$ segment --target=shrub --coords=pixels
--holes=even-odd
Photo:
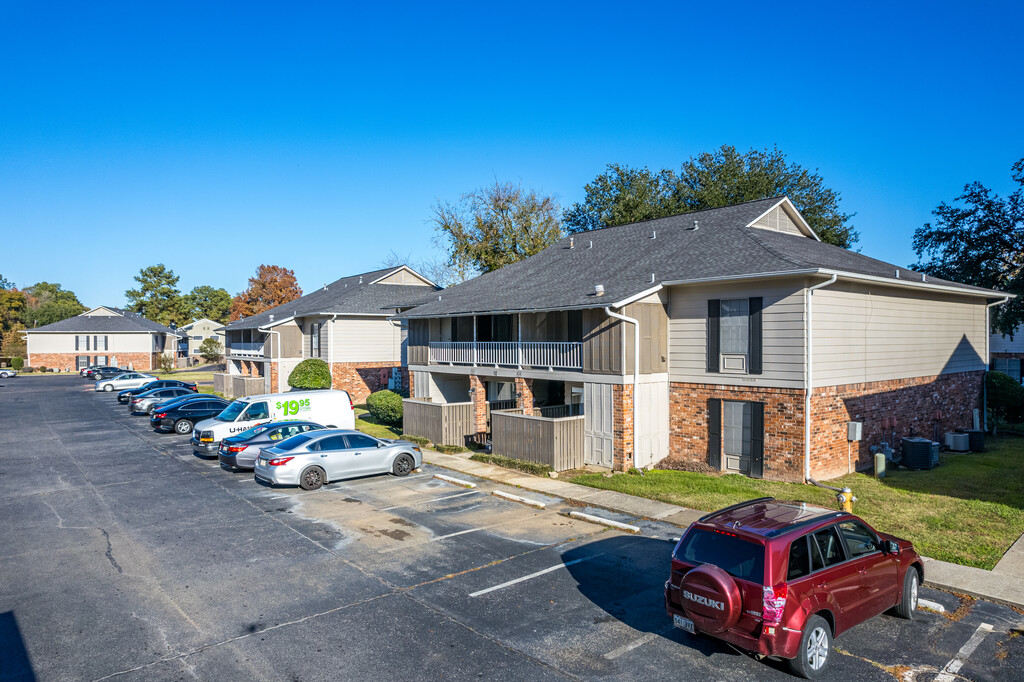
[[[293,369],[288,378],[288,385],[294,389],[309,390],[330,389],[332,384],[332,378],[330,369],[326,362],[317,358],[309,358],[301,362]]]
[[[1024,387],[1007,374],[995,371],[989,371],[986,376],[987,401],[989,408],[997,418],[1012,423],[1019,423],[1024,422]]]
[[[403,415],[403,405],[401,395],[389,390],[383,390],[370,394],[366,401],[366,406],[371,415],[381,424],[401,424]]]
[[[166,374],[171,372],[175,367],[175,361],[172,356],[165,354],[161,354],[158,358],[157,365],[159,370]]]
[[[19,357],[14,357],[12,360],[12,368],[19,371],[24,367],[24,362],[23,358]]]
[[[45,365],[41,365],[38,369],[38,371],[44,373],[48,371],[46,366]]]
[[[502,467],[514,469],[540,476],[548,475],[547,473],[553,471],[553,468],[544,464],[519,460],[499,455],[479,453],[470,456],[471,460],[494,464]]]
[[[198,349],[200,355],[207,364],[220,362],[223,358],[223,347],[218,338],[214,337],[210,337],[203,340]]]
[[[453,445],[435,444],[432,449],[443,454],[456,454],[468,452],[468,448],[457,445]]]
[[[406,441],[411,442],[418,445],[422,447],[426,447],[430,445],[430,441],[425,437],[407,434],[402,434],[401,438]]]

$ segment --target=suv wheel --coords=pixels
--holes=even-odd
[[[797,657],[789,662],[792,670],[798,676],[809,679],[814,679],[820,677],[828,666],[830,660],[831,640],[832,639],[830,626],[822,617],[814,615],[807,621],[800,641],[800,645]]]
[[[902,618],[909,619],[913,619],[918,605],[919,577],[916,569],[912,565],[906,572],[903,586],[902,599],[895,609],[896,615]]]

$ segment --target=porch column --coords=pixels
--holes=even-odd
[[[532,388],[534,380],[517,377],[515,380],[515,391],[518,396],[516,406],[524,410],[524,414],[532,415],[534,406],[533,392]]]
[[[487,431],[487,399],[485,387],[483,383],[477,375],[470,375],[469,380],[471,393],[470,400],[474,405],[475,427],[477,433],[482,433]]]
[[[633,395],[634,386],[630,384],[615,384],[613,390],[613,471],[627,471],[634,466],[634,452]]]

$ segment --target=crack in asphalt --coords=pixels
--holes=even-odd
[[[123,574],[122,568],[117,562],[113,556],[113,549],[109,534],[104,528],[99,528],[105,539],[107,544],[105,555],[108,560],[117,571],[119,574]]]

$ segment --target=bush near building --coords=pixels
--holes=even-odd
[[[366,401],[366,406],[371,415],[381,423],[390,424],[397,424],[401,423],[403,414],[403,407],[402,398],[399,394],[389,390],[383,390],[370,394]]]
[[[19,357],[14,357],[12,360],[12,368],[16,370],[16,371],[20,371],[24,366],[24,362],[23,358]]]
[[[332,384],[331,372],[326,362],[317,358],[309,358],[299,363],[293,370],[288,378],[288,385],[293,388],[303,390],[310,390],[329,389]]]

